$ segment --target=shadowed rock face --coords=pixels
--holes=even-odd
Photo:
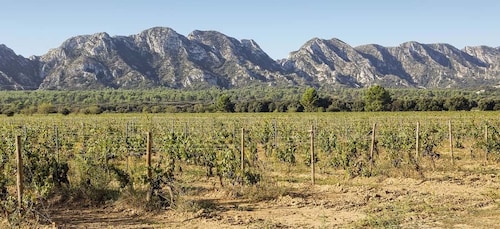
[[[0,90],[30,90],[37,89],[42,80],[42,79],[38,73],[38,59],[35,57],[28,59],[21,56],[16,55],[13,50],[10,49],[4,45],[0,45]]]
[[[0,89],[16,90],[31,89],[65,89],[146,88],[160,87],[179,88],[204,88],[209,87],[232,88],[257,84],[274,85],[309,85],[333,87],[365,87],[375,84],[391,87],[459,88],[498,85],[500,77],[500,49],[485,46],[465,47],[462,51],[448,44],[423,44],[416,42],[406,42],[397,47],[385,47],[374,44],[352,47],[338,39],[327,40],[314,38],[305,43],[300,49],[291,53],[287,59],[273,60],[252,40],[238,40],[216,31],[193,31],[187,37],[179,34],[171,28],[155,27],[135,35],[110,37],[107,33],[79,36],[66,40],[60,47],[50,50],[47,54],[37,57],[26,58],[17,55],[4,45],[0,45]]]
[[[499,74],[498,49],[485,47],[470,47],[460,50],[448,44],[421,44],[417,42],[406,42],[397,47],[385,47],[378,45],[365,45],[353,48],[338,40],[328,40],[312,39],[282,63],[285,69],[291,72],[297,72],[304,76],[308,76],[320,84],[337,84],[358,87],[363,87],[375,84],[391,87],[414,87],[437,88],[456,87],[460,88],[484,85],[498,84]]]

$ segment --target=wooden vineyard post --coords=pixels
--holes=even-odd
[[[274,143],[273,148],[276,149],[277,147],[278,142],[277,141],[278,136],[276,135],[278,135],[277,130],[277,123],[275,119],[273,121],[273,130],[274,132],[273,137]]]
[[[244,128],[241,128],[241,171],[244,172],[244,144],[245,146],[244,142],[245,137],[244,130],[245,132]]]
[[[452,123],[450,119],[448,123],[449,125],[449,144],[451,156],[451,160],[453,167],[454,165],[454,159],[453,146],[452,129]]]
[[[372,131],[371,135],[371,139],[370,154],[370,162],[373,166],[374,161],[373,159],[373,155],[375,147],[375,138],[376,134],[375,136],[376,128],[376,122],[375,124],[374,122]]]
[[[126,126],[125,135],[125,139],[127,150],[127,157],[126,166],[127,172],[130,172],[130,166],[129,168],[130,160],[130,153],[129,136],[129,124],[127,121]]]
[[[415,158],[418,159],[419,157],[419,136],[420,122],[417,122],[416,129],[416,151]]]
[[[152,147],[151,148],[152,142],[152,137],[151,132],[147,132],[146,153],[147,174],[147,177],[150,184],[151,186],[152,176],[151,155],[151,151]],[[152,192],[151,188],[153,187],[149,186],[150,190],[149,191],[148,189],[146,201],[147,199],[148,203],[151,199]]]
[[[486,123],[484,131],[484,139],[487,144],[488,138],[488,126]]]
[[[311,160],[311,181],[312,185],[315,185],[315,164],[314,141],[314,135],[315,135],[314,131],[314,127],[312,124],[310,132],[310,150],[311,156],[310,154]]]
[[[188,125],[186,121],[184,124],[184,136],[187,136],[188,134]]]
[[[485,161],[488,161],[488,152],[489,154],[488,150],[489,151],[488,147],[489,149],[488,144],[488,126],[486,123],[484,133],[484,139],[486,148],[485,153]]]
[[[56,153],[57,159],[56,157],[58,164],[59,162],[59,146],[58,127],[56,126],[54,126],[55,140],[56,147],[55,151],[56,149]]]
[[[17,172],[17,185],[18,203],[18,207],[20,211],[22,208],[23,188],[23,168],[21,142],[21,136],[17,135],[15,140],[16,148],[16,152]]]

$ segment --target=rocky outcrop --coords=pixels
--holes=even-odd
[[[496,84],[500,82],[497,59],[500,55],[498,49],[481,47],[467,48],[460,50],[448,44],[423,44],[416,42],[406,42],[397,47],[383,47],[375,44],[352,47],[339,40],[334,39],[330,40],[312,39],[297,51],[291,54],[289,59],[282,62],[284,68],[289,72],[297,72],[301,75],[320,85],[363,87],[377,84],[389,87],[413,87],[436,88],[456,87],[460,88]]]
[[[0,45],[0,90],[30,90],[37,89],[42,79],[37,73],[38,67],[38,58],[34,57],[30,59],[25,58],[21,56],[15,54],[13,50],[10,49],[4,45]]]
[[[225,88],[244,86],[254,83],[270,82],[274,83],[279,78],[284,78],[280,71],[280,66],[265,53],[254,41],[248,40],[239,41],[235,39],[213,31],[195,31],[187,37],[181,35],[169,28],[156,27],[131,36],[111,37],[105,33],[74,37],[65,42],[58,48],[52,50],[47,54],[41,57],[43,81],[39,88],[44,89],[59,89],[64,88],[77,89],[100,88],[140,88],[163,87],[175,88],[198,87],[208,87],[215,86]]]
[[[216,31],[194,31],[185,37],[170,28],[155,27],[134,35],[126,36],[111,36],[106,33],[78,36],[66,40],[60,47],[50,50],[47,54],[37,57],[25,58],[16,54],[4,45],[0,45],[0,89],[9,90],[38,89],[74,89],[78,90],[112,88],[123,88],[127,89],[164,87],[171,88],[205,88],[210,87],[229,88],[242,87],[256,84],[277,85],[312,85],[320,87],[365,87],[375,84],[391,87],[454,88],[476,87],[498,85],[500,81],[500,49],[485,46],[469,47],[460,50],[448,44],[422,44],[414,41],[404,43],[396,47],[385,47],[374,44],[353,47],[338,39],[327,40],[316,38],[311,39],[286,59],[274,60],[267,55],[255,41],[248,39],[238,40]]]

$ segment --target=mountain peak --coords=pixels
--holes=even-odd
[[[250,39],[242,39],[241,41],[242,45],[248,48],[250,48],[260,50],[262,51],[259,45],[254,40]]]
[[[212,30],[195,30],[188,34],[188,37],[192,37],[194,38],[200,36],[221,36],[226,37],[226,35],[220,32]]]
[[[15,52],[4,44],[0,44],[0,58],[1,60],[2,56],[13,55],[15,55]]]
[[[51,50],[41,57],[25,58],[16,54],[6,46],[0,44],[0,89],[26,89],[30,88],[51,89],[143,88],[162,87],[180,88],[191,87],[212,87],[229,88],[255,84],[278,85],[305,85],[337,87],[361,87],[377,84],[389,87],[420,87],[431,88],[454,87],[475,87],[485,85],[496,85],[500,80],[500,49],[485,46],[467,47],[460,50],[447,43],[423,44],[416,41],[408,41],[396,47],[386,47],[375,44],[362,45],[354,48],[338,38],[322,39],[316,37],[309,40],[286,59],[277,61],[270,58],[253,39],[237,39],[216,31],[195,30],[185,36],[168,27],[152,27],[134,35],[112,37],[106,32],[71,37],[62,43],[60,47]]]
[[[140,34],[169,34],[174,33],[172,34],[177,34],[177,32],[173,29],[169,27],[162,27],[158,26],[156,27],[152,27],[148,29],[142,31]]]

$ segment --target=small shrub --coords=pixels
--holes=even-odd
[[[14,116],[15,112],[12,110],[6,110],[8,111],[4,111],[4,113],[7,117],[11,117]]]
[[[239,193],[241,194],[243,198],[246,198],[252,201],[265,201],[278,199],[279,197],[287,195],[290,191],[289,188],[279,185],[274,182],[266,182],[255,185],[251,186],[244,186],[240,187]]]

